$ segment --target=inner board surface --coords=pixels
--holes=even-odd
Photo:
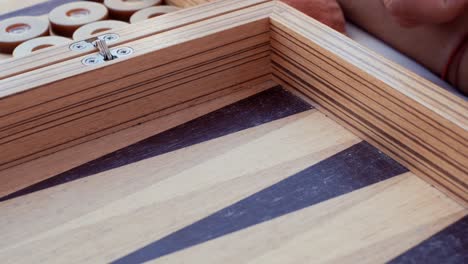
[[[173,263],[189,260],[210,263],[241,263],[249,261],[270,263],[277,259],[287,262],[314,260],[353,261],[368,255],[370,262],[428,259],[431,264],[451,257],[455,262],[467,257],[463,228],[466,224],[465,210],[393,160],[280,87],[276,87],[120,150],[2,199],[0,203],[0,212],[7,217],[1,219],[0,231],[5,239],[0,244],[0,259],[23,263],[39,259],[58,262],[72,258],[77,263],[85,260],[127,263],[150,261]],[[436,256],[430,243],[439,243]],[[22,254],[28,250],[35,254]],[[100,250],[94,250],[96,242]]]

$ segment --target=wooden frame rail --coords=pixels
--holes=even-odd
[[[466,206],[468,202],[468,107],[467,102],[375,54],[340,34],[278,1],[256,0],[221,0],[191,8],[125,28],[117,32],[121,37],[112,47],[131,47],[135,52],[130,56],[90,66],[83,65],[81,60],[97,51],[72,52],[65,46],[0,64],[0,178],[0,195],[4,195],[86,162],[275,85],[280,84],[307,99],[348,128],[409,168],[418,175]]]

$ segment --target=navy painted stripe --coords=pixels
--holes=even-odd
[[[76,1],[77,0],[50,0],[45,2],[18,10],[0,15],[0,21],[1,21],[8,18],[19,16],[38,16],[47,14],[54,8],[63,4]]]
[[[54,177],[48,179],[31,186],[7,196],[0,198],[0,202],[71,181],[78,179],[145,159],[153,157],[179,149],[246,129],[302,112],[313,108],[311,106],[280,87],[276,87],[230,105],[172,129],[154,136],[135,144],[112,153]]]
[[[406,263],[410,264],[414,263],[437,264],[464,264],[468,263],[468,216],[465,217],[453,224],[406,252],[389,262],[393,264]]]
[[[192,224],[117,260],[113,263],[140,263],[152,260],[243,229],[313,205],[404,173],[408,170],[366,142],[362,142],[347,149],[282,181],[236,203]]]

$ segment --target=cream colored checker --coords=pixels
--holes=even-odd
[[[137,12],[131,16],[130,21],[131,23],[135,23],[141,21],[161,15],[173,12],[180,10],[180,8],[174,6],[164,5],[162,6],[156,6],[144,9]]]
[[[104,21],[99,21],[85,25],[76,30],[73,35],[73,39],[77,40],[81,39],[85,39],[90,37],[95,34],[98,34],[102,32],[119,28],[120,28],[129,24],[127,23],[122,21],[112,20],[102,20]]]
[[[13,56],[16,57],[22,57],[32,53],[38,50],[55,46],[70,43],[71,39],[63,37],[53,36],[44,36],[46,37],[41,37],[33,39],[32,39],[21,44],[13,51]]]
[[[134,0],[130,1],[124,0],[105,0],[104,3],[107,8],[108,8],[112,18],[125,21],[129,21],[130,17],[139,10],[147,8],[153,6],[162,4],[162,0]]]
[[[20,44],[28,40],[38,37],[48,35],[49,26],[47,22],[39,18],[35,17],[23,16],[18,17],[14,17],[0,22],[0,52],[10,53]]]
[[[76,29],[86,24],[105,19],[108,17],[108,12],[107,8],[103,5],[99,3],[79,1],[80,2],[74,2],[67,4],[62,5],[52,10],[49,15],[49,18],[53,32],[57,34],[62,36],[71,37]]]

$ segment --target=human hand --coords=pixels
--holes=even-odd
[[[281,0],[291,6],[326,25],[342,33],[345,33],[345,21],[343,13],[337,1],[333,0]]]
[[[468,0],[382,0],[385,6],[390,13],[397,21],[401,26],[408,27],[413,27],[425,24],[440,24],[450,22],[456,18],[468,8]]]

